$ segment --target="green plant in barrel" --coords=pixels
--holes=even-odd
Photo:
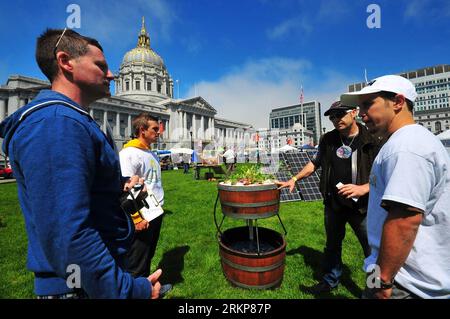
[[[245,166],[240,167],[231,175],[229,177],[223,184],[230,185],[235,185],[240,186],[260,184],[273,184],[275,179],[274,175],[266,174],[262,173],[261,170],[260,165],[251,165]]]

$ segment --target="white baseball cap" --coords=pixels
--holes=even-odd
[[[367,85],[359,91],[355,92],[351,92],[342,94],[340,99],[343,104],[351,106],[358,106],[358,96],[365,95],[385,91],[403,95],[404,97],[412,102],[414,102],[417,96],[414,84],[410,81],[402,76],[396,75],[386,75],[377,78],[368,83]]]

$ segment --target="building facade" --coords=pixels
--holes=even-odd
[[[450,65],[444,64],[419,69],[397,74],[410,80],[415,85],[418,96],[414,104],[414,117],[417,123],[427,128],[436,135],[450,128]],[[348,88],[349,92],[358,91],[366,85],[363,81],[362,83],[351,84]]]
[[[224,119],[216,118],[217,110],[200,96],[186,99],[173,99],[173,82],[162,59],[150,46],[150,38],[146,30],[143,18],[137,46],[125,54],[118,72],[115,76],[115,95],[98,100],[90,105],[90,114],[105,131],[109,124],[119,151],[125,142],[129,140],[132,134],[132,119],[145,110],[160,119],[164,129],[157,147],[161,149],[169,149],[173,147],[190,147],[194,144],[204,146],[214,142],[219,145],[227,143],[239,143],[244,137],[244,133],[253,129],[251,125]],[[50,88],[49,82],[18,75],[11,75],[8,79],[6,84],[0,86],[0,121],[33,99],[41,90]]]
[[[308,134],[304,134],[306,140],[298,141],[300,145],[309,144],[317,145],[320,139],[322,127],[321,120],[321,104],[317,101],[310,101],[303,104],[303,114],[304,118],[302,122],[302,106],[299,104],[272,109],[269,118],[269,127],[272,129],[277,129],[281,131],[289,130],[294,131],[294,124],[305,122],[305,131],[312,131],[312,141]],[[296,126],[295,130],[301,129],[301,127]]]

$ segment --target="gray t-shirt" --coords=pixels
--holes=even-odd
[[[380,206],[382,201],[389,201],[399,203],[422,210],[424,215],[411,251],[405,263],[395,277],[396,281],[415,294],[423,298],[450,298],[450,158],[442,144],[435,136],[422,126],[415,124],[405,126],[395,132],[381,149],[373,164],[370,179],[370,190],[367,222],[368,238],[372,251],[371,255],[365,259],[364,267],[366,271],[376,262],[378,256],[382,230],[387,214],[386,210]]]

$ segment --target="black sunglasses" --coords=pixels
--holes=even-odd
[[[340,119],[346,115],[347,114],[351,112],[353,110],[349,109],[351,110],[343,111],[336,111],[330,114],[329,117],[330,120],[339,119]]]

